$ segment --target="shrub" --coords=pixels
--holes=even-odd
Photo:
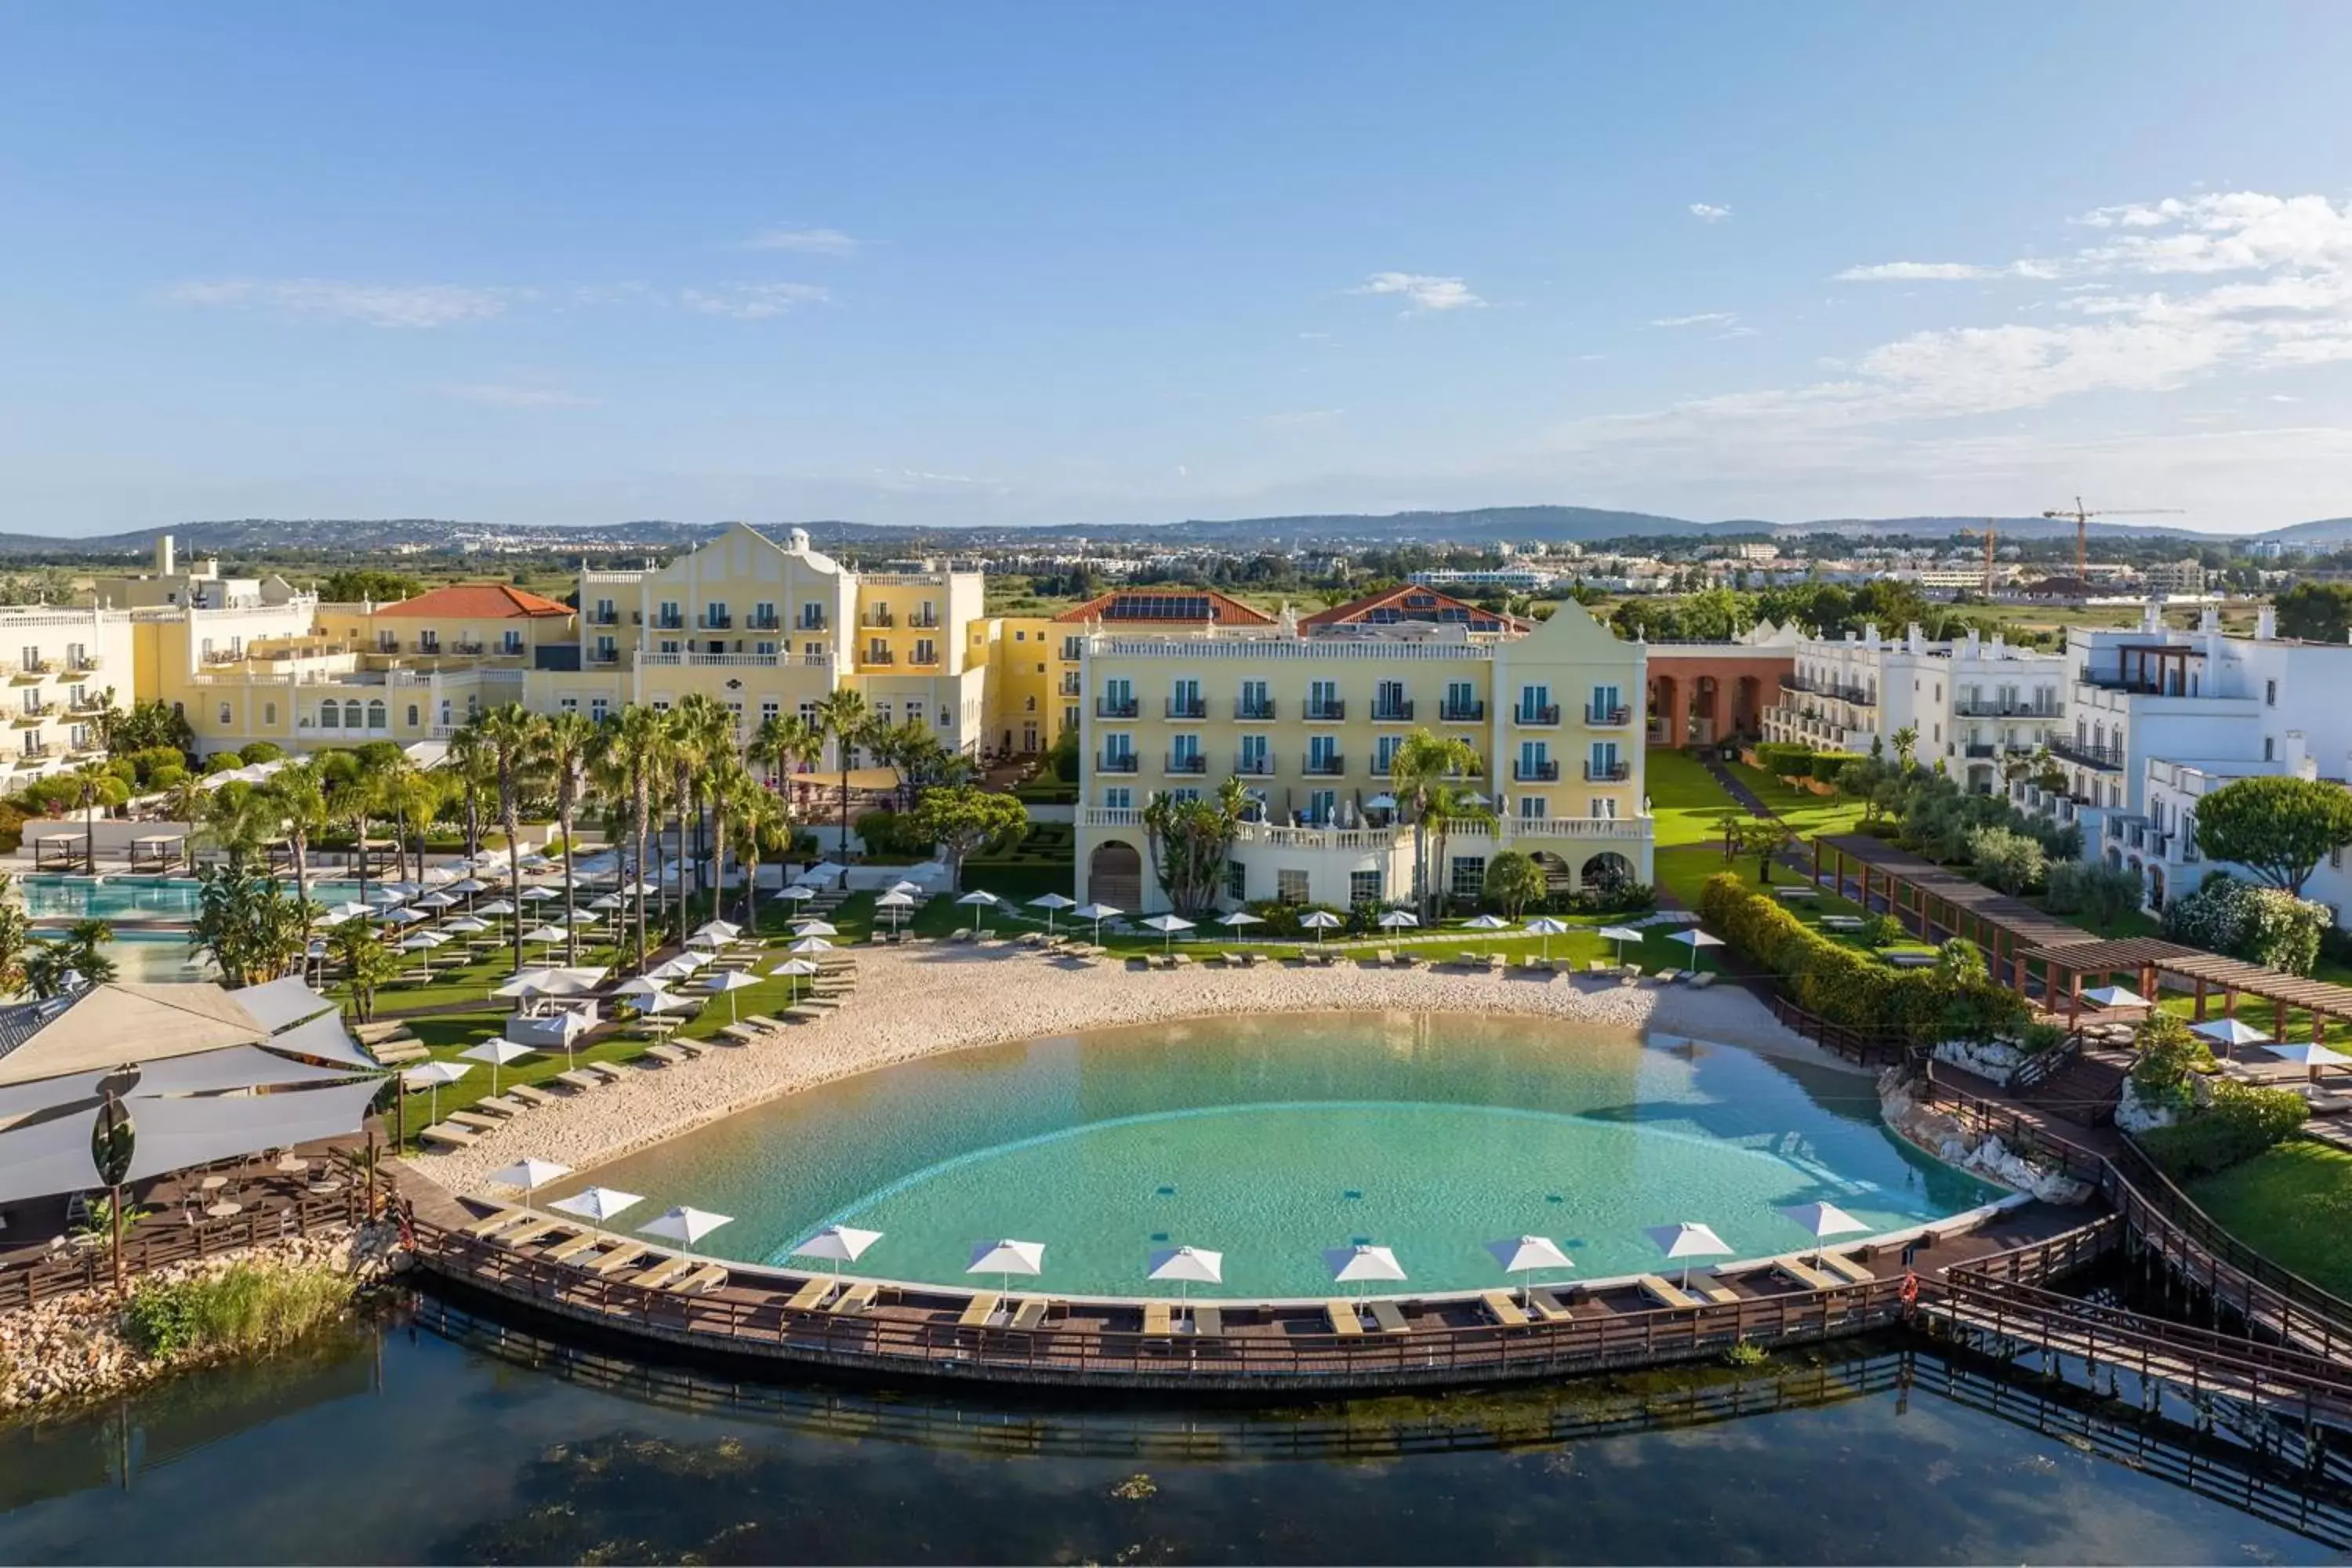
[[[2326,907],[2277,889],[2253,887],[2217,871],[2208,876],[2194,892],[2175,900],[2164,911],[2163,929],[2168,939],[2293,973],[2310,974],[2318,956],[2323,934],[2333,924]]]
[[[187,761],[185,753],[172,746],[144,747],[127,754],[141,778],[154,788],[153,778],[157,770],[168,767],[180,769],[184,775]]]
[[[205,772],[209,774],[230,771],[244,765],[241,757],[235,752],[223,751],[212,753],[205,757],[204,763]]]
[[[1865,946],[1874,950],[1884,948],[1901,941],[1906,934],[1905,929],[1895,916],[1886,913],[1874,913],[1864,918],[1857,934]]]
[[[2152,1129],[2141,1135],[2141,1142],[2151,1157],[2178,1181],[2215,1173],[2260,1154],[2297,1131],[2309,1113],[2308,1104],[2294,1090],[2243,1085],[2224,1079],[2212,1083],[2211,1102],[2169,1126]]]
[[[1813,753],[1810,762],[1810,776],[1816,782],[1831,784],[1840,784],[1846,768],[1858,764],[1866,764],[1866,759],[1851,752],[1821,752]]]
[[[862,814],[854,819],[854,827],[870,855],[922,855],[929,852],[931,845],[914,830],[911,818],[893,811],[883,809]]]
[[[1811,776],[1812,748],[1800,744],[1779,742],[1761,742],[1754,748],[1759,766],[1769,773],[1784,778]]]
[[[1976,879],[2011,897],[2026,892],[2041,882],[2045,872],[2045,856],[2040,842],[2026,835],[2003,827],[1991,826],[1976,828],[1968,838],[1969,858]]]
[[[127,786],[136,785],[139,779],[136,764],[127,757],[110,758],[104,765],[107,772],[116,779]]]
[[[251,765],[279,760],[285,754],[282,748],[275,743],[266,741],[257,741],[243,747],[238,753],[245,764]]]
[[[1494,857],[1486,868],[1484,885],[1484,898],[1514,921],[1521,917],[1530,904],[1542,900],[1547,895],[1546,874],[1529,855],[1517,850],[1504,850]]]
[[[1258,916],[1264,923],[1252,929],[1253,933],[1279,940],[1297,940],[1315,935],[1300,925],[1300,919],[1308,912],[1317,910],[1346,917],[1348,912],[1325,904],[1293,904],[1276,900],[1257,900],[1244,904],[1248,911]]]
[[[189,1353],[210,1355],[265,1351],[281,1346],[340,1315],[352,1299],[352,1281],[328,1267],[279,1271],[240,1261],[217,1273],[167,1281],[149,1280],[135,1289],[124,1310],[124,1327],[134,1343],[158,1357]]]
[[[2019,1031],[2017,1044],[2026,1056],[2039,1055],[2063,1044],[2067,1032],[2060,1026],[2037,1021],[2028,1023]]]
[[[2142,1099],[2185,1109],[2191,1100],[2190,1077],[2212,1071],[2216,1064],[2208,1046],[2176,1016],[2157,1011],[2135,1028],[2134,1038],[2138,1056],[2129,1074]]]
[[[153,768],[147,777],[147,787],[153,791],[163,791],[173,788],[184,782],[187,773],[185,767],[178,764],[163,764]]]

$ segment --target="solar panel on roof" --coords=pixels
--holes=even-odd
[[[1212,603],[1208,596],[1198,595],[1123,595],[1112,599],[1106,618],[1139,620],[1203,620],[1209,618]]]

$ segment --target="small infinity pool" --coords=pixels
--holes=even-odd
[[[830,1221],[883,1231],[858,1269],[906,1280],[961,1284],[973,1243],[1007,1237],[1046,1244],[1039,1289],[1073,1294],[1176,1294],[1145,1280],[1147,1252],[1177,1242],[1224,1252],[1223,1296],[1328,1295],[1322,1249],[1360,1241],[1392,1247],[1410,1280],[1388,1290],[1484,1289],[1500,1279],[1482,1243],[1527,1232],[1558,1237],[1586,1278],[1646,1271],[1660,1262],[1643,1227],[1686,1220],[1710,1224],[1742,1258],[1799,1248],[1809,1239],[1779,1208],[1831,1200],[1883,1232],[1988,1202],[1993,1190],[1919,1154],[1881,1127],[1870,1079],[1722,1047],[1644,1045],[1630,1034],[1549,1021],[1450,1015],[1314,1014],[1186,1021],[969,1051],[875,1072],[791,1097],[596,1170],[594,1181],[646,1195],[645,1219],[677,1202],[736,1216],[698,1249],[743,1260],[782,1262],[793,1241]]]
[[[83,876],[31,875],[18,878],[16,886],[27,914],[37,922],[93,918],[191,923],[198,911],[198,882],[192,879],[111,878],[97,880]],[[313,880],[310,890],[313,901],[329,904],[357,897],[358,883],[346,880]],[[290,889],[290,872],[283,878]]]

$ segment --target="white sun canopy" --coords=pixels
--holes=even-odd
[[[129,1179],[136,1181],[190,1166],[357,1131],[381,1085],[377,1079],[364,1079],[334,1086],[268,1094],[135,1100],[131,1105],[135,1148]]]
[[[275,1031],[313,1016],[333,1005],[299,976],[289,976],[226,993],[265,1028]]]

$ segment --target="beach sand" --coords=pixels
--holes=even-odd
[[[714,1042],[704,1058],[668,1068],[629,1072],[622,1083],[528,1112],[463,1151],[421,1154],[411,1162],[418,1172],[452,1192],[478,1192],[487,1174],[528,1155],[584,1169],[788,1092],[895,1063],[979,1046],[1192,1016],[1296,1011],[1510,1013],[1645,1030],[1649,1036],[1690,1038],[1848,1068],[1780,1026],[1758,1000],[1738,986],[1627,985],[1582,974],[1548,979],[1426,969],[1382,970],[1347,961],[1327,969],[1264,964],[1248,970],[1198,964],[1176,971],[1137,971],[1117,962],[1085,970],[1045,958],[1035,948],[928,943],[858,949],[861,979],[854,996],[831,1017],[740,1048]]]

